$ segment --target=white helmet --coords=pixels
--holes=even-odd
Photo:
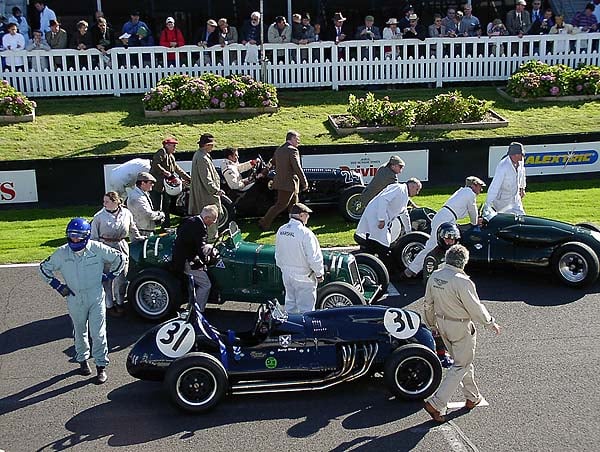
[[[182,191],[182,184],[181,179],[176,175],[174,174],[164,179],[164,187],[167,194],[171,196],[175,196],[179,195]]]

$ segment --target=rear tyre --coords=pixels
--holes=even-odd
[[[570,242],[562,245],[557,249],[552,257],[551,263],[553,270],[563,284],[573,287],[583,287],[591,284],[598,278],[600,271],[600,267],[598,257],[592,249],[584,243]]]
[[[342,216],[347,220],[353,222],[357,222],[359,221],[366,206],[363,203],[361,195],[365,187],[361,185],[357,186],[353,186],[346,189],[341,193],[338,205],[338,208]]]
[[[362,305],[366,304],[364,297],[355,287],[348,283],[338,281],[327,284],[319,289],[317,293],[316,309],[328,309],[338,307],[346,307],[356,305]]]
[[[384,368],[384,381],[392,393],[396,396],[405,400],[422,400],[427,398],[435,392],[441,382],[442,376],[442,368],[439,359],[432,351],[421,345],[412,344],[400,348],[394,351],[387,359]]]
[[[392,256],[397,267],[398,272],[400,272],[407,268],[413,261],[418,253],[425,248],[425,244],[429,238],[428,234],[421,232],[412,232],[401,237],[392,248]]]
[[[205,412],[215,407],[226,393],[228,385],[228,379],[224,369],[208,357],[189,354],[173,362],[167,370],[165,378],[165,386],[174,404],[183,410],[195,413]]]
[[[365,277],[369,278],[374,283],[373,286],[381,286],[381,290],[376,297],[375,297],[367,301],[372,304],[379,300],[387,291],[389,285],[390,279],[389,273],[383,262],[378,257],[365,253],[360,253],[355,255],[360,275],[363,280],[363,287],[367,292],[371,287],[364,282]]]
[[[171,274],[164,270],[148,270],[135,277],[130,283],[128,289],[128,300],[132,303],[135,310],[142,318],[153,321],[158,321],[166,318],[177,307],[181,305],[182,301],[182,289],[180,281]]]

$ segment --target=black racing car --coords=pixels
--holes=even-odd
[[[434,393],[442,378],[442,368],[434,349],[434,343],[431,333],[421,322],[418,314],[404,309],[379,306],[366,306],[317,311],[288,316],[276,303],[263,304],[259,307],[254,328],[247,332],[215,331],[194,307],[191,294],[188,310],[177,318],[156,326],[139,339],[127,357],[127,370],[133,377],[144,380],[162,380],[172,400],[178,407],[191,412],[203,412],[212,408],[227,394],[246,394],[323,389],[378,372],[383,372],[386,385],[397,397],[408,400],[422,400]],[[190,280],[190,294],[194,288]]]

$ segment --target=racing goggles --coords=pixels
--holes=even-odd
[[[71,239],[75,239],[82,240],[87,238],[91,235],[89,231],[67,231],[67,238]]]

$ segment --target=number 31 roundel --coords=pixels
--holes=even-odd
[[[404,310],[397,308],[389,308],[384,315],[384,325],[386,329],[390,334],[392,336],[399,339],[407,339],[415,335],[420,325],[420,316],[414,312]]]
[[[191,350],[195,340],[195,335],[192,325],[181,320],[174,320],[160,328],[156,335],[156,344],[161,352],[168,357],[173,358],[181,357]]]

